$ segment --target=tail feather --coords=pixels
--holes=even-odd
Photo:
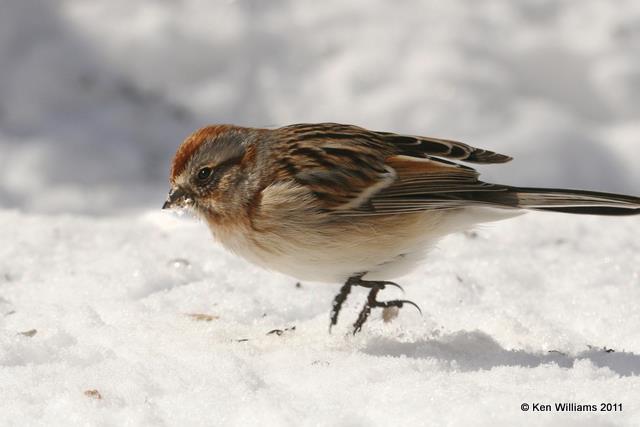
[[[514,196],[518,208],[580,214],[607,215],[631,215],[640,214],[640,198],[632,196],[580,190],[508,187],[510,193]]]

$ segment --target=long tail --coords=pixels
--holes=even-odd
[[[633,215],[640,214],[640,197],[590,191],[561,189],[510,187],[506,187],[507,191],[499,192],[475,193],[474,199],[508,207],[579,214],[606,215]]]

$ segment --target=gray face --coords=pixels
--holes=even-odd
[[[245,147],[244,136],[241,132],[229,132],[224,134],[206,138],[193,154],[183,171],[174,180],[168,199],[164,204],[163,209],[174,207],[192,207],[197,211],[217,211],[222,210],[237,197],[233,193],[242,180],[242,176],[240,163],[246,151]]]

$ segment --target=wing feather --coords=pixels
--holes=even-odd
[[[472,168],[441,158],[442,157],[478,163],[498,163],[508,161],[510,157],[457,142],[443,139],[397,135],[390,133],[369,131],[360,127],[331,123],[293,125],[277,129],[274,134],[283,146],[282,163],[284,167],[281,175],[288,180],[292,175],[294,180],[309,190],[324,211],[341,215],[372,215],[406,213],[434,209],[449,209],[469,204],[469,200],[464,200],[464,194],[481,191],[500,191],[503,187],[479,181],[477,172]]]
[[[396,178],[394,182],[374,195],[366,206],[347,212],[340,213],[344,215],[376,215],[410,213],[427,210],[450,209],[472,204],[483,205],[494,205],[490,198],[482,199],[475,196],[481,192],[499,192],[506,191],[506,187],[499,185],[486,183],[478,180],[478,173],[470,168],[433,158],[422,159],[405,156],[394,156],[387,159],[386,164],[396,172]]]
[[[431,137],[400,135],[392,133],[382,132],[377,132],[384,140],[396,146],[400,154],[416,157],[425,157],[434,156],[454,159],[474,163],[504,163],[513,159],[509,156],[475,147],[456,141]]]

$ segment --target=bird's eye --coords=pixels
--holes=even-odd
[[[204,181],[210,177],[212,172],[212,168],[208,167],[203,167],[205,168],[200,169],[197,175],[198,180],[203,181]]]

